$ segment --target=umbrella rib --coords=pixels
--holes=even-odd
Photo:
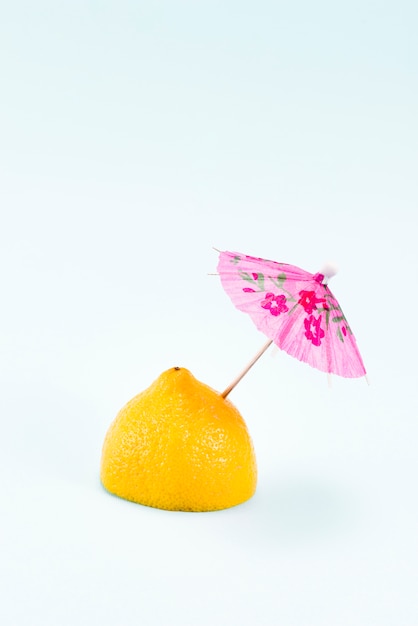
[[[226,398],[233,388],[236,386],[249,370],[265,352],[273,342],[270,338],[262,347],[247,365],[241,372],[222,393],[220,397]]]

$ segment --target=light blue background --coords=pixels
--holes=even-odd
[[[418,12],[415,2],[352,2],[82,1],[0,3],[0,116],[1,420],[1,622],[7,626],[165,625],[412,626],[418,622],[416,591],[418,556],[417,523],[417,274]],[[335,261],[341,269],[330,285],[353,326],[371,381],[335,379],[330,390],[325,376],[283,354],[266,355],[231,394],[254,439],[260,472],[257,495],[245,505],[214,514],[169,513],[138,506],[107,496],[98,482],[101,445],[107,428],[121,406],[173,364],[188,367],[196,377],[221,391],[266,340],[245,316],[234,309],[215,276],[217,257],[211,246],[293,263],[315,273],[327,259]]]

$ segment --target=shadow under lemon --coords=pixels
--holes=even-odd
[[[162,373],[150,387],[136,396],[123,407],[108,430],[103,447],[101,465],[101,481],[106,490],[122,498],[141,504],[162,509],[199,512],[225,509],[245,502],[255,493],[257,481],[257,469],[254,449],[246,424],[235,406],[222,395],[198,380],[185,368],[174,367]]]

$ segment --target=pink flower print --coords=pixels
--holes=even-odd
[[[317,346],[321,346],[321,340],[325,335],[325,331],[320,327],[322,315],[317,318],[314,317],[314,315],[310,315],[309,317],[305,318],[304,322],[305,330],[305,335],[307,339],[311,341],[313,345]]]
[[[265,299],[261,303],[261,307],[265,309],[270,311],[271,315],[276,316],[289,310],[286,304],[286,297],[283,295],[275,295],[270,292],[266,294]]]
[[[303,290],[299,292],[300,298],[297,303],[302,305],[306,313],[312,314],[313,310],[317,309],[317,303],[325,303],[325,298],[316,298],[315,291],[309,291]],[[328,308],[325,306],[324,304],[324,308]]]
[[[346,336],[347,336],[347,331],[345,326],[342,326],[341,329],[343,335]]]

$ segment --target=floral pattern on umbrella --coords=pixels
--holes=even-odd
[[[220,252],[218,270],[224,289],[238,309],[250,315],[257,328],[273,341],[280,348],[292,356],[322,371],[350,378],[364,376],[366,372],[355,338],[344,314],[337,300],[328,287],[326,278],[320,273],[312,274],[295,266],[232,252]]]

